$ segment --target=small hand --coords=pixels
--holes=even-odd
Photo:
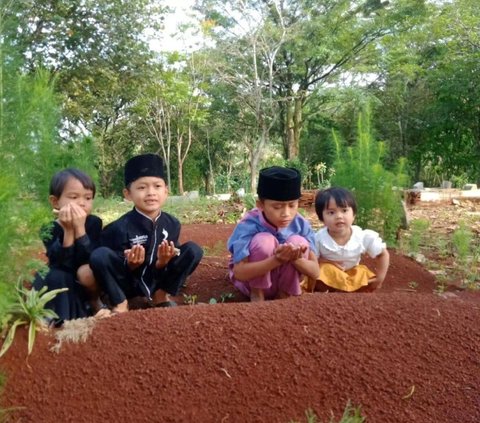
[[[283,263],[294,261],[302,257],[307,248],[306,246],[299,245],[295,245],[290,243],[286,243],[280,245],[275,251],[275,257]]]
[[[80,230],[84,230],[87,216],[87,214],[84,209],[80,206],[74,203],[70,203],[70,207],[72,219],[72,223],[76,231]]]
[[[128,249],[124,251],[124,255],[131,270],[132,269],[133,270],[138,267],[142,265],[145,259],[145,250],[143,246],[139,244],[135,244],[131,249]]]
[[[65,231],[72,230],[73,230],[73,221],[71,207],[70,203],[68,203],[60,208],[58,211],[57,216],[58,216],[57,220],[58,222],[62,227]]]
[[[163,240],[159,246],[157,251],[157,255],[156,268],[162,268],[166,266],[172,257],[176,256],[179,252],[172,241]]]

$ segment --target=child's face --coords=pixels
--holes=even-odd
[[[146,176],[148,177],[142,177],[132,182],[128,190],[126,187],[123,192],[126,199],[133,202],[135,206],[139,211],[153,219],[157,217],[168,196],[168,189],[165,182],[162,178]]]
[[[74,203],[82,208],[88,216],[90,214],[93,206],[93,200],[94,196],[92,190],[86,189],[78,179],[70,177],[67,182],[60,197],[52,196],[49,197],[50,202],[54,209],[60,210],[64,206],[70,203]]]
[[[329,233],[341,233],[346,230],[350,228],[353,223],[355,216],[351,207],[338,207],[335,200],[331,198],[328,204],[326,209],[324,209],[322,215],[324,223],[328,229]]]
[[[278,228],[283,228],[288,227],[296,215],[298,210],[298,200],[286,201],[278,201],[266,199],[262,201],[257,201],[257,207],[263,212],[265,217],[272,225]]]

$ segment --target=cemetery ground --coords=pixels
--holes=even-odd
[[[27,332],[20,328],[10,350],[0,360],[0,365],[7,378],[2,397],[2,408],[10,409],[8,422],[81,422],[104,421],[160,422],[279,422],[306,421],[305,412],[310,409],[321,422],[338,421],[348,403],[360,408],[367,422],[476,422],[480,420],[480,292],[475,290],[478,259],[474,253],[460,261],[449,240],[462,220],[471,229],[474,239],[478,241],[480,202],[463,200],[456,204],[449,202],[420,203],[409,207],[409,219],[429,222],[399,233],[399,247],[391,252],[391,265],[382,289],[372,294],[314,293],[291,299],[249,304],[228,282],[228,254],[224,245],[234,226],[229,216],[232,210],[227,205],[213,213],[210,223],[190,221],[183,225],[182,238],[197,241],[205,250],[205,257],[177,300],[179,307],[167,309],[142,308],[103,320],[86,319],[70,322],[62,329],[38,334],[32,354],[27,356]]]

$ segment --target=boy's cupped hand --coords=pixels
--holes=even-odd
[[[58,217],[58,222],[65,230],[72,229],[84,228],[87,216],[87,214],[83,208],[78,205],[74,203],[68,203],[59,209],[56,213]]]
[[[177,249],[172,241],[163,240],[159,246],[157,251],[157,255],[156,268],[160,269],[166,266],[171,259],[173,257],[179,254],[179,250]]]
[[[135,244],[131,249],[128,249],[124,250],[124,255],[127,261],[129,267],[133,270],[141,265],[142,265],[145,260],[145,250],[143,246],[139,244]]]
[[[294,261],[302,257],[307,249],[307,247],[303,245],[295,245],[290,243],[286,243],[278,246],[275,252],[275,257],[280,261],[284,263]]]

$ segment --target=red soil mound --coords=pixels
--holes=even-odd
[[[338,419],[349,400],[355,406],[360,405],[368,422],[480,422],[480,294],[453,292],[440,296],[434,293],[435,278],[414,261],[393,253],[389,274],[381,291],[374,294],[309,294],[301,297],[263,303],[247,303],[237,294],[233,304],[183,306],[172,309],[137,310],[97,322],[87,342],[64,343],[58,353],[50,350],[55,343],[54,333],[39,335],[32,356],[26,358],[26,331],[21,329],[14,344],[0,363],[7,376],[7,383],[2,398],[2,407],[15,407],[10,421],[35,422],[84,422],[101,421],[165,422],[274,422],[305,421],[305,410],[312,409],[324,422],[333,415]],[[233,227],[225,225],[186,225],[182,235],[206,247],[207,256],[190,280],[185,293],[204,303],[232,291],[227,279],[227,257],[223,246]]]

